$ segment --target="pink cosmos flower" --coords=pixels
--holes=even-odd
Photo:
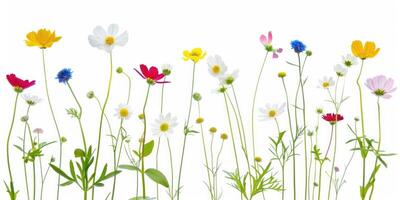
[[[282,48],[274,49],[272,45],[272,33],[270,30],[268,33],[268,39],[263,33],[260,37],[260,41],[264,46],[266,50],[266,51],[274,53],[273,54],[273,58],[278,58],[278,53],[280,53],[284,50]]]
[[[387,78],[387,77],[383,75],[379,75],[372,78],[367,79],[366,83],[365,84],[372,92],[372,94],[374,94],[379,97],[383,97],[383,98],[387,99],[391,98],[391,95],[388,93],[391,93],[395,91],[396,89],[394,86],[394,80],[391,78]]]

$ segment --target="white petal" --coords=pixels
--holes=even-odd
[[[129,36],[126,30],[125,32],[124,32],[116,38],[115,44],[121,46],[123,46],[128,42]]]
[[[92,47],[97,47],[98,49],[101,44],[102,46],[102,43],[97,36],[91,35],[89,35],[88,38],[88,40],[90,44]]]
[[[96,26],[93,31],[94,35],[100,38],[105,38],[106,36],[106,32],[104,28],[100,26]]]
[[[107,30],[108,35],[112,35],[114,36],[118,33],[119,27],[117,24],[110,24],[108,27],[108,32]]]

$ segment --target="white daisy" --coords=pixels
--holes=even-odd
[[[335,82],[332,77],[329,77],[329,78],[325,76],[324,76],[322,80],[319,80],[319,85],[318,87],[320,88],[327,89],[335,85]]]
[[[170,113],[169,113],[165,115],[160,115],[154,122],[152,125],[152,133],[153,131],[154,135],[159,136],[159,137],[163,135],[168,136],[168,135],[173,133],[173,128],[177,126],[177,119],[176,117],[172,117]]]
[[[343,65],[338,64],[334,66],[334,70],[338,76],[345,76],[347,73],[348,72],[348,68],[346,67],[341,66]]]
[[[118,108],[115,109],[115,114],[113,115],[119,118],[119,119],[123,119],[125,120],[129,119],[132,114],[131,108],[126,104],[122,103],[120,104],[119,104]]]
[[[216,56],[210,56],[208,57],[209,73],[213,76],[218,78],[219,77],[225,74],[227,68],[221,57],[218,55],[214,55]]]
[[[274,119],[284,112],[286,104],[287,103],[284,103],[279,106],[278,104],[266,104],[265,108],[260,108],[259,111],[261,112],[260,119],[264,121],[266,121]]]
[[[88,38],[90,45],[97,48],[104,50],[110,53],[116,45],[123,46],[128,42],[128,35],[127,31],[123,32],[122,34],[118,35],[119,28],[117,24],[110,24],[108,27],[107,32],[103,27],[99,26],[96,26],[93,31],[93,35],[89,35]]]
[[[23,95],[22,93],[22,98],[25,100],[27,104],[32,106],[37,104],[37,103],[41,102],[41,100],[38,96],[32,95],[25,93]]]
[[[358,63],[358,62],[357,58],[350,54],[346,54],[348,55],[342,56],[342,62],[345,66],[350,67],[353,65],[357,65]]]
[[[231,73],[225,74],[220,76],[219,79],[221,84],[229,85],[231,84],[237,79],[238,75],[238,70],[236,70]]]

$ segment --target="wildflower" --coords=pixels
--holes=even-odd
[[[270,30],[268,33],[268,39],[263,33],[260,37],[260,41],[264,46],[266,51],[268,52],[272,52],[273,54],[273,58],[278,58],[278,53],[280,53],[284,50],[282,48],[274,49],[272,45],[272,33]]]
[[[41,100],[38,96],[27,94],[23,94],[22,97],[28,105],[32,106],[35,105],[41,101]]]
[[[296,53],[300,53],[306,50],[306,46],[305,44],[298,40],[294,40],[292,41],[291,42],[291,47]]]
[[[352,46],[351,47],[353,55],[363,60],[367,58],[371,58],[375,57],[378,53],[380,49],[381,48],[376,48],[375,43],[370,41],[365,42],[364,46],[361,41],[357,40],[356,40],[352,42]]]
[[[155,135],[159,136],[163,135],[168,136],[168,135],[173,133],[173,128],[177,126],[177,119],[176,117],[172,117],[170,113],[169,113],[165,115],[160,115],[158,119],[156,119],[152,126],[152,131],[153,131]]]
[[[223,140],[227,140],[228,138],[228,134],[226,133],[222,133],[220,136],[221,139]]]
[[[211,134],[212,133],[213,134],[217,132],[217,128],[213,127],[212,126],[209,130]]]
[[[279,71],[278,76],[279,78],[283,78],[286,77],[286,72],[282,72],[284,71],[280,72]]]
[[[32,131],[37,134],[42,134],[44,132],[43,129],[39,128],[36,128]]]
[[[322,117],[324,120],[328,122],[332,125],[336,124],[336,122],[341,121],[345,118],[342,115],[333,113],[328,113],[322,116]]]
[[[332,77],[327,78],[327,77],[324,76],[322,80],[319,80],[319,88],[327,89],[335,85],[335,82]]]
[[[51,32],[50,30],[44,29],[39,29],[39,30],[35,32],[36,31],[29,32],[26,36],[27,39],[25,41],[26,45],[31,47],[36,46],[42,49],[50,48],[53,44],[54,43],[60,40],[61,38],[60,36],[56,36],[55,31]]]
[[[165,76],[167,76],[171,74],[172,67],[173,66],[169,64],[165,64],[161,66],[162,72]]]
[[[72,73],[73,73],[71,69],[69,68],[65,68],[61,70],[60,70],[57,75],[56,79],[58,79],[59,83],[63,83],[66,84],[72,77]]]
[[[260,116],[261,120],[269,120],[274,119],[284,112],[284,108],[286,104],[284,103],[279,106],[278,104],[266,104],[265,108],[260,108],[261,115]]]
[[[221,57],[222,56],[216,55],[214,56],[209,56],[208,59],[208,64],[209,68],[208,70],[211,75],[218,78],[224,75],[227,69],[227,68]]]
[[[200,117],[199,116],[196,120],[196,123],[199,124],[203,123],[204,122],[204,118]]]
[[[206,56],[206,52],[202,52],[204,51],[200,48],[194,48],[190,51],[187,50],[183,51],[184,58],[182,59],[186,60],[184,61],[191,60],[195,63],[196,63],[200,60],[204,58]]]
[[[350,67],[354,65],[357,65],[358,63],[357,58],[350,54],[346,54],[348,55],[342,56],[342,65],[343,63],[346,67]]]
[[[391,95],[389,93],[395,92],[396,88],[392,86],[394,86],[394,80],[391,78],[387,78],[387,77],[383,75],[379,75],[372,78],[367,79],[366,83],[365,84],[372,92],[374,94],[379,97],[383,97],[383,98],[387,99],[391,98]]]
[[[120,103],[122,104],[119,104],[118,108],[115,109],[115,114],[113,115],[119,118],[119,119],[123,119],[125,120],[129,119],[132,113],[131,110],[131,108],[126,104]]]
[[[236,70],[231,73],[223,75],[220,77],[219,78],[221,84],[231,85],[237,78],[238,76],[238,70]]]
[[[167,81],[159,81],[166,76],[162,73],[159,73],[159,72],[157,68],[153,66],[148,69],[147,65],[141,64],[140,67],[141,72],[139,72],[136,68],[135,71],[144,79],[146,79],[149,84],[162,83],[170,83]]]
[[[339,64],[338,64],[334,66],[334,71],[336,72],[337,76],[340,76],[341,77],[346,75],[348,71],[348,69]]]
[[[200,101],[202,98],[201,94],[196,92],[196,93],[193,94],[193,99],[197,101]]]
[[[259,156],[257,156],[254,158],[257,163],[258,161],[258,163],[262,161],[262,158]]]
[[[89,91],[86,96],[88,97],[86,98],[92,99],[95,95],[93,91]]]
[[[27,80],[23,80],[19,78],[14,74],[8,74],[6,77],[8,81],[14,88],[14,89],[17,93],[21,93],[23,90],[28,88],[34,85],[35,84],[35,80],[31,81]]]
[[[88,38],[90,45],[99,49],[101,49],[109,53],[112,52],[113,48],[117,45],[120,46],[124,46],[128,41],[129,36],[128,35],[127,31],[123,32],[122,34],[118,35],[119,27],[117,24],[110,24],[108,27],[107,31],[102,27],[100,26],[96,26],[93,31],[93,35],[89,35]]]

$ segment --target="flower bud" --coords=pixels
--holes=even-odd
[[[323,109],[321,108],[317,108],[316,111],[318,114],[322,114],[323,113]]]
[[[141,120],[145,119],[144,118],[144,114],[142,113],[138,115],[138,118]]]
[[[279,78],[283,78],[286,77],[286,72],[282,72],[284,71],[280,72],[279,71],[278,76]]]
[[[86,96],[88,97],[86,98],[92,99],[94,96],[94,92],[93,91],[89,91]]]
[[[116,72],[120,74],[123,73],[123,68],[122,67],[118,67],[116,70]]]
[[[307,57],[308,56],[312,56],[312,51],[308,50],[306,52]]]
[[[262,161],[262,158],[258,156],[257,155],[254,159],[257,163],[258,161],[258,163]]]
[[[228,139],[228,134],[226,133],[222,133],[220,136],[221,139],[224,140]]]
[[[212,127],[208,130],[213,134],[217,132],[217,128],[213,127]]]
[[[193,99],[197,101],[200,101],[202,98],[201,94],[196,92],[196,93],[193,94]]]
[[[67,142],[67,141],[66,137],[62,136],[61,139],[62,144],[63,143]]]
[[[29,120],[29,116],[27,115],[25,115],[21,117],[21,121],[23,122],[27,122]]]
[[[196,120],[196,123],[199,124],[203,123],[204,122],[204,118],[200,117],[199,116]]]

